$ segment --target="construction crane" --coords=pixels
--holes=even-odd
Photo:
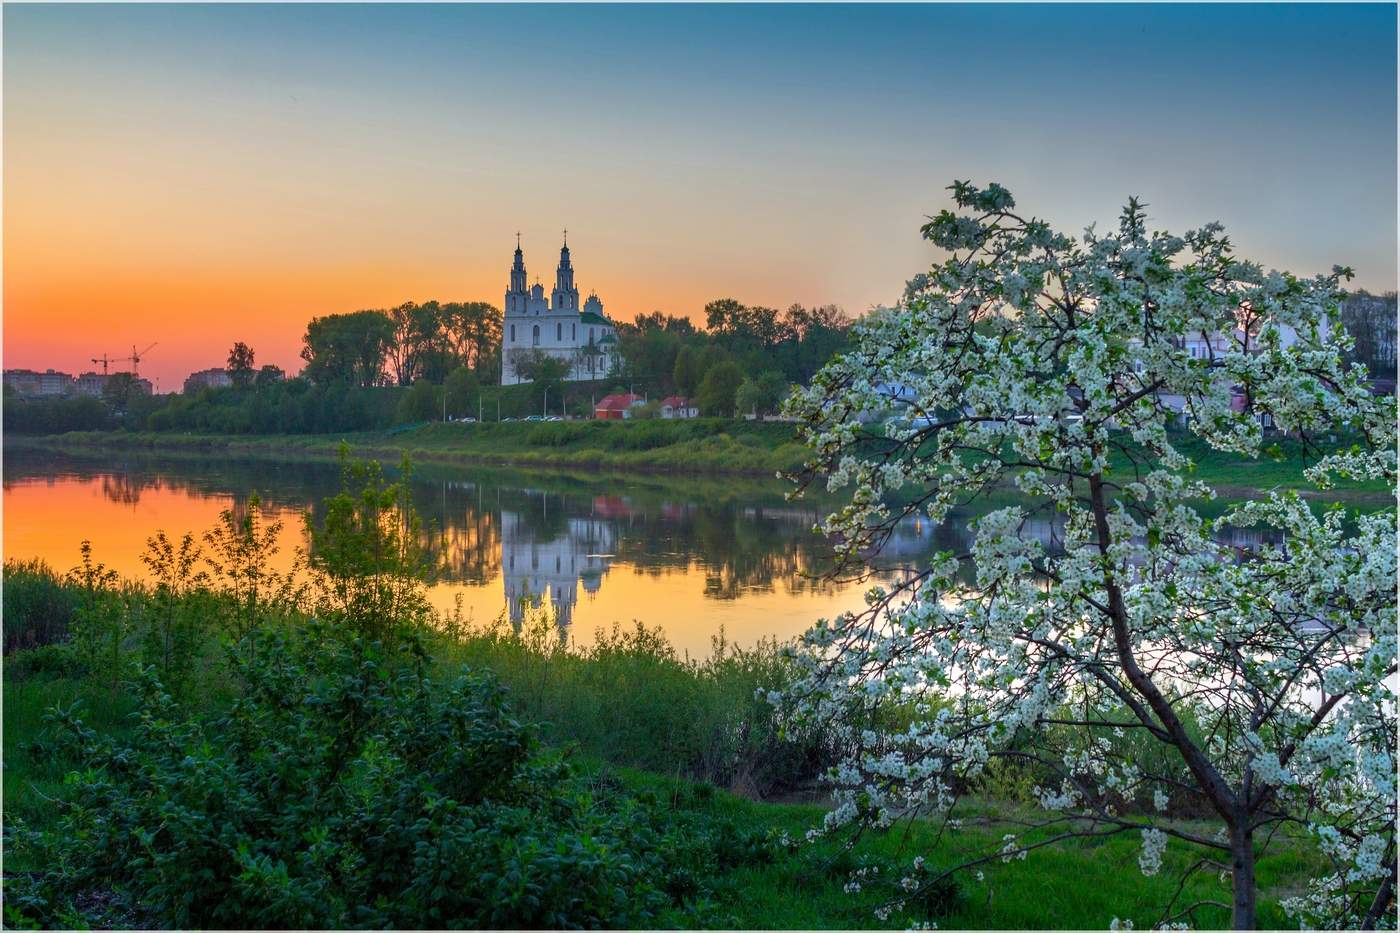
[[[112,357],[106,354],[90,359],[93,364],[102,364],[104,376],[108,374],[109,363],[128,361],[132,364],[132,374],[138,374],[140,362],[159,342],[153,342],[143,350],[137,351],[133,343],[130,355],[123,357]]]

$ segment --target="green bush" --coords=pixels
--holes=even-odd
[[[10,923],[266,928],[647,926],[703,891],[715,866],[769,862],[773,855],[765,834],[725,821],[674,818],[659,802],[640,801],[579,774],[556,758],[541,754],[530,730],[516,723],[495,680],[465,671],[438,680],[417,653],[396,651],[315,622],[300,632],[259,631],[250,636],[251,649],[226,656],[242,688],[228,713],[205,723],[171,698],[149,667],[142,678],[139,720],[129,738],[115,742],[85,727],[76,708],[56,709],[48,717],[56,736],[83,765],[67,779],[71,794],[55,827],[42,833],[7,821],[7,848],[41,870],[6,882]]]
[[[836,758],[830,739],[818,730],[797,724],[758,694],[785,688],[792,673],[776,642],[769,641],[744,650],[716,638],[710,656],[702,660],[681,657],[659,631],[639,624],[599,631],[592,646],[568,648],[560,642],[548,609],[533,606],[518,630],[500,617],[491,624],[445,634],[438,650],[473,666],[491,669],[510,690],[523,717],[542,724],[545,738],[556,743],[574,742],[613,763],[703,780],[756,797],[805,785],[824,772]]]
[[[5,560],[3,570],[3,584],[0,588],[0,612],[3,616],[3,650],[6,655],[18,650],[51,644],[67,638],[76,612],[81,602],[79,593],[70,587],[66,587],[55,572],[41,560]]]
[[[526,445],[534,447],[545,446],[562,447],[577,443],[588,437],[589,433],[588,423],[572,422],[561,422],[559,423],[544,423],[532,427],[525,439]]]

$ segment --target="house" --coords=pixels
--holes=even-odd
[[[700,411],[693,401],[683,396],[671,396],[662,400],[660,404],[660,414],[663,419],[681,419],[698,417]]]
[[[219,388],[232,386],[232,378],[226,369],[216,367],[192,373],[184,380],[183,390],[184,394],[191,394],[205,388]]]
[[[619,393],[606,396],[597,403],[594,408],[594,419],[623,419],[631,417],[632,409],[645,403],[645,399],[641,396],[629,393]]]

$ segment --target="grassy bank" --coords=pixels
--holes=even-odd
[[[791,424],[721,419],[696,419],[687,421],[644,421],[514,422],[481,424],[433,423],[391,431],[344,434],[239,436],[112,432],[79,432],[39,437],[6,437],[7,445],[72,452],[122,450],[152,451],[171,456],[232,456],[243,457],[335,459],[343,442],[356,457],[395,461],[408,453],[416,463],[519,465],[547,468],[562,467],[699,474],[773,475],[775,471],[799,467],[804,453]]]
[[[965,816],[965,828],[951,836],[922,821],[865,835],[851,848],[834,839],[799,843],[827,812],[810,779],[831,757],[819,736],[792,732],[781,738],[774,712],[754,698],[756,688],[782,684],[786,668],[772,645],[741,653],[722,645],[705,661],[681,660],[658,634],[641,629],[615,631],[584,652],[562,650],[547,615],[534,613],[518,632],[506,624],[464,629],[445,619],[425,635],[426,669],[405,653],[402,663],[445,685],[468,671],[487,671],[505,687],[510,713],[540,728],[544,760],[569,762],[554,779],[555,806],[584,807],[597,832],[619,833],[612,856],[638,859],[637,893],[625,896],[655,905],[644,924],[657,927],[876,928],[933,922],[944,928],[1104,928],[1116,917],[1148,929],[1193,857],[1169,844],[1163,872],[1147,878],[1135,866],[1141,842],[1131,833],[1077,840],[1033,851],[1024,861],[991,861],[921,890],[884,919],[877,915],[916,856],[925,859],[924,879],[976,852],[992,849],[1029,814],[1030,796],[1010,784],[988,785]],[[58,721],[49,711],[78,709],[95,742],[147,749],[140,756],[118,755],[146,776],[157,768],[142,737],[184,716],[206,728],[206,737],[168,754],[179,787],[192,780],[180,770],[203,761],[198,799],[180,806],[222,805],[214,776],[219,723],[255,699],[226,660],[227,638],[208,621],[218,615],[218,602],[196,591],[178,602],[199,641],[173,705],[152,719],[151,700],[135,687],[135,663],[152,659],[148,627],[160,623],[162,599],[148,587],[105,587],[100,598],[31,566],[6,566],[5,625],[36,634],[18,642],[54,641],[6,657],[4,674],[5,829],[58,830],[86,760],[57,740]],[[1276,898],[1300,889],[1320,867],[1315,853],[1301,842],[1273,846],[1257,867],[1265,895],[1260,920],[1267,926],[1285,925]],[[159,926],[148,905],[114,887],[74,905],[63,926]],[[514,854],[523,873],[593,872],[592,855],[564,851]],[[30,861],[24,848],[6,864],[6,894],[26,893],[30,874],[54,867]],[[337,688],[334,704],[287,704],[282,690],[272,697],[276,719],[328,709],[338,720],[350,700]],[[275,869],[271,894],[262,875],[247,894],[249,904],[298,902]],[[1226,885],[1210,872],[1188,882],[1185,899],[1229,900]],[[108,643],[84,624],[105,618],[119,638],[115,655],[87,656]],[[384,739],[371,741],[363,766],[386,769]],[[302,630],[307,621],[294,613],[266,623],[274,632]],[[1209,907],[1195,916],[1197,926],[1220,926],[1228,916]],[[199,830],[188,809],[168,811],[185,832]],[[1216,828],[1182,813],[1177,822],[1207,834]],[[380,671],[387,662],[372,654],[356,670]],[[100,793],[112,796],[122,780],[115,772]],[[270,663],[299,663],[280,649]],[[847,888],[862,870],[866,881],[858,891]],[[282,870],[296,876],[305,867],[287,863]],[[20,925],[26,914],[15,913],[6,925]],[[162,868],[174,874],[184,861]],[[303,689],[300,676],[286,686]]]
[[[199,435],[164,433],[82,432],[43,436],[7,436],[8,447],[77,453],[123,451],[149,452],[169,457],[335,460],[344,443],[354,456],[395,463],[407,454],[418,464],[523,466],[539,469],[612,470],[617,472],[768,476],[801,467],[806,452],[790,423],[696,418],[688,421],[590,421],[542,423],[514,422],[480,424],[432,423],[381,432],[305,435]],[[1253,459],[1213,450],[1197,438],[1179,437],[1178,448],[1197,463],[1196,477],[1214,486],[1227,499],[1249,498],[1256,491],[1274,488],[1312,490],[1302,473],[1320,454],[1284,437],[1273,441],[1274,453]],[[1393,501],[1393,493],[1383,481],[1342,481],[1324,496],[1382,508]],[[1120,476],[1131,468],[1129,459],[1117,456],[1110,464]],[[1345,447],[1340,441],[1326,449]]]

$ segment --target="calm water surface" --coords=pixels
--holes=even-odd
[[[721,629],[732,642],[747,646],[765,637],[791,638],[824,616],[861,605],[865,585],[824,580],[829,548],[810,528],[831,503],[789,503],[782,482],[710,477],[685,478],[436,467],[419,469],[411,487],[426,528],[424,542],[444,568],[430,596],[444,610],[460,598],[464,610],[480,622],[505,614],[518,621],[525,599],[545,597],[553,604],[562,636],[586,645],[598,628],[636,620],[661,628],[680,650],[704,655]],[[4,557],[41,558],[61,572],[78,563],[80,541],[91,539],[95,557],[127,577],[144,578],[140,556],[150,533],[201,533],[211,527],[222,509],[245,507],[251,493],[258,492],[267,517],[283,521],[281,559],[307,544],[300,515],[339,490],[339,469],[335,464],[203,462],[119,456],[103,460],[7,450],[3,476]],[[910,522],[887,548],[887,566],[897,568],[951,543],[928,523]]]

